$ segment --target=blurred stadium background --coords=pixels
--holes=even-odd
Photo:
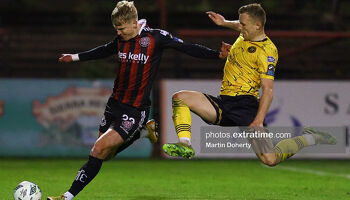
[[[64,165],[60,168],[52,168],[58,176],[65,175],[58,182],[57,188],[64,190],[70,183],[82,161],[64,160],[86,157],[96,137],[98,125],[115,76],[116,58],[86,62],[77,62],[70,64],[61,64],[56,61],[62,53],[74,53],[87,50],[110,41],[116,35],[110,21],[110,14],[117,1],[103,0],[77,0],[73,1],[61,0],[1,0],[0,10],[0,180],[8,180],[1,183],[0,195],[10,198],[13,187],[22,180],[29,179],[39,184],[44,190],[56,193],[61,192],[47,186],[52,183],[35,171],[37,164],[68,162],[69,169],[63,172]],[[303,178],[303,172],[307,178],[301,181],[299,186],[292,187],[297,181],[288,183],[290,188],[279,188],[277,193],[270,192],[275,186],[269,185],[254,195],[244,190],[244,185],[233,185],[228,187],[241,187],[239,195],[231,192],[228,188],[221,190],[193,190],[205,196],[191,194],[190,190],[178,195],[171,192],[152,196],[136,196],[132,193],[123,193],[118,199],[172,199],[201,199],[333,199],[332,195],[340,199],[348,199],[350,194],[346,190],[345,180],[349,178],[349,159],[350,93],[350,31],[350,1],[342,0],[283,0],[246,1],[224,0],[135,0],[140,19],[146,18],[150,27],[164,29],[187,42],[200,43],[215,49],[220,48],[221,42],[233,43],[238,34],[230,30],[218,27],[206,16],[205,12],[211,10],[222,14],[228,19],[238,19],[237,11],[240,6],[255,2],[261,3],[267,13],[266,31],[279,50],[279,59],[276,72],[276,87],[275,98],[269,113],[269,126],[321,126],[342,127],[344,141],[339,141],[347,147],[343,154],[328,154],[315,156],[323,160],[308,162],[312,155],[301,161],[287,161],[276,175],[256,162],[232,159],[220,161],[217,166],[211,161],[191,161],[195,168],[208,167],[223,167],[227,174],[243,168],[266,172],[272,176],[282,176],[277,182],[293,177]],[[225,61],[196,59],[172,50],[167,50],[164,54],[152,94],[153,102],[151,117],[160,122],[160,141],[153,147],[146,140],[141,140],[120,155],[121,158],[143,158],[138,161],[132,161],[150,170],[154,167],[149,160],[162,159],[155,164],[173,169],[172,173],[176,173],[174,167],[189,167],[186,162],[163,161],[160,149],[163,142],[171,140],[175,137],[171,121],[170,99],[173,91],[184,89],[194,89],[216,95],[218,94],[222,72]],[[115,170],[125,165],[125,174],[130,173],[127,161],[123,161]],[[49,169],[52,165],[38,168],[46,175],[51,173]],[[193,128],[205,125],[195,116]],[[226,181],[224,172],[218,175],[218,181]],[[24,170],[26,163],[31,170],[16,174],[20,170]],[[109,197],[105,196],[101,199],[115,199],[112,192]],[[199,141],[199,133],[194,133],[194,140]],[[181,179],[180,184],[195,184]],[[216,174],[208,169],[200,173]],[[199,182],[214,178],[209,176]],[[263,182],[268,177],[258,177]],[[346,161],[334,161],[335,157]],[[250,181],[239,179],[243,184]],[[86,193],[82,197],[88,198],[90,194]],[[169,166],[161,162],[172,162]],[[297,195],[303,189],[302,197]],[[327,182],[332,183],[331,187],[327,187]],[[286,195],[291,187],[291,195]],[[329,193],[321,193],[330,188]],[[289,173],[286,177],[281,171]],[[246,185],[252,188],[258,185]],[[100,198],[96,192],[94,198]],[[307,181],[314,178],[314,183]],[[151,188],[155,193],[158,188]],[[316,192],[320,196],[312,196]]]

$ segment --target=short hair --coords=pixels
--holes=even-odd
[[[111,16],[111,20],[114,27],[119,26],[122,24],[127,23],[134,19],[138,20],[138,15],[137,10],[135,6],[133,1],[119,1],[116,6],[112,12]]]
[[[238,11],[239,14],[247,13],[249,16],[255,19],[260,21],[261,22],[263,27],[265,26],[266,20],[266,14],[264,10],[261,5],[257,3],[252,3],[254,4],[250,4],[240,7]]]

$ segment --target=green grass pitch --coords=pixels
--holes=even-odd
[[[350,161],[328,160],[289,160],[274,168],[265,167],[258,160],[114,160],[104,163],[100,172],[94,180],[79,194],[75,200],[93,200],[97,199],[110,200],[146,200],[191,199],[225,200],[229,199],[248,200],[313,200],[350,199]],[[66,191],[75,177],[78,170],[86,161],[79,159],[8,159],[0,158],[0,200],[13,200],[13,190],[18,183],[24,180],[33,181],[41,187],[44,200],[47,195],[57,195]]]

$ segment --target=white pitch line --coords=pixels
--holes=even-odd
[[[341,174],[331,173],[323,171],[314,170],[302,168],[290,167],[284,166],[270,167],[263,165],[265,167],[271,169],[284,170],[296,172],[311,174],[322,176],[328,176],[339,177],[343,178],[350,179],[350,174]]]

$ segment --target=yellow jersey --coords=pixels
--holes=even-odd
[[[223,77],[220,95],[238,96],[239,95],[252,95],[259,99],[259,90],[261,86],[261,79],[264,78],[274,80],[275,69],[278,59],[278,52],[276,47],[272,41],[267,37],[264,40],[256,42],[249,41],[245,41],[241,33],[231,48],[225,64]]]

